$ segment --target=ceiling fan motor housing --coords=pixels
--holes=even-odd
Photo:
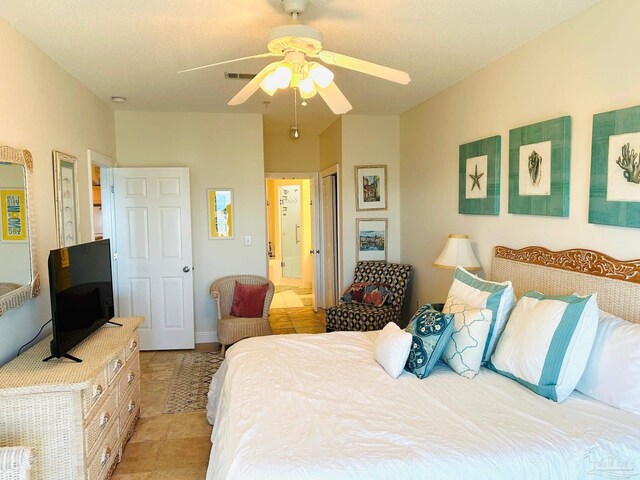
[[[307,6],[308,6],[309,0],[282,0],[283,7],[287,13],[291,15],[295,14],[300,15],[304,12]]]
[[[322,49],[322,33],[318,30],[307,25],[297,24],[291,24],[273,28],[269,34],[268,48],[270,52],[278,55],[282,55],[289,51],[297,51],[309,55],[317,55]]]

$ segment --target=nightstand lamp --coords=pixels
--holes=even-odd
[[[458,234],[450,234],[443,250],[433,264],[434,268],[455,269],[458,265],[470,271],[480,270],[481,266],[474,254],[471,245],[468,235]]]

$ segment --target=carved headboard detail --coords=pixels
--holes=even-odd
[[[630,321],[640,323],[640,259],[625,261],[618,260],[599,252],[583,249],[572,249],[555,252],[539,246],[532,246],[519,249],[497,246],[494,250],[491,269],[491,279],[497,281],[510,280],[513,284],[516,295],[521,296],[524,291],[536,290],[549,295],[565,295],[575,293],[586,294],[597,293],[598,304],[601,309]]]
[[[497,246],[494,253],[495,257],[554,268],[584,273],[626,281],[640,284],[640,260],[622,261],[596,251],[583,249],[571,249],[554,252],[543,247],[533,246],[520,249],[513,249],[501,246]]]

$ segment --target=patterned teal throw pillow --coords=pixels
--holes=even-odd
[[[452,335],[454,324],[454,314],[444,314],[434,309],[431,304],[426,304],[415,313],[405,330],[413,335],[412,346],[404,369],[414,374],[421,379],[427,377],[444,351]]]

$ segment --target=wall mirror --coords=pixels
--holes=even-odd
[[[0,146],[0,257],[2,265],[0,269],[0,316],[7,310],[18,307],[31,298],[39,295],[40,283],[35,255],[35,231],[32,201],[32,186],[33,160],[29,151],[16,149],[6,146]]]

